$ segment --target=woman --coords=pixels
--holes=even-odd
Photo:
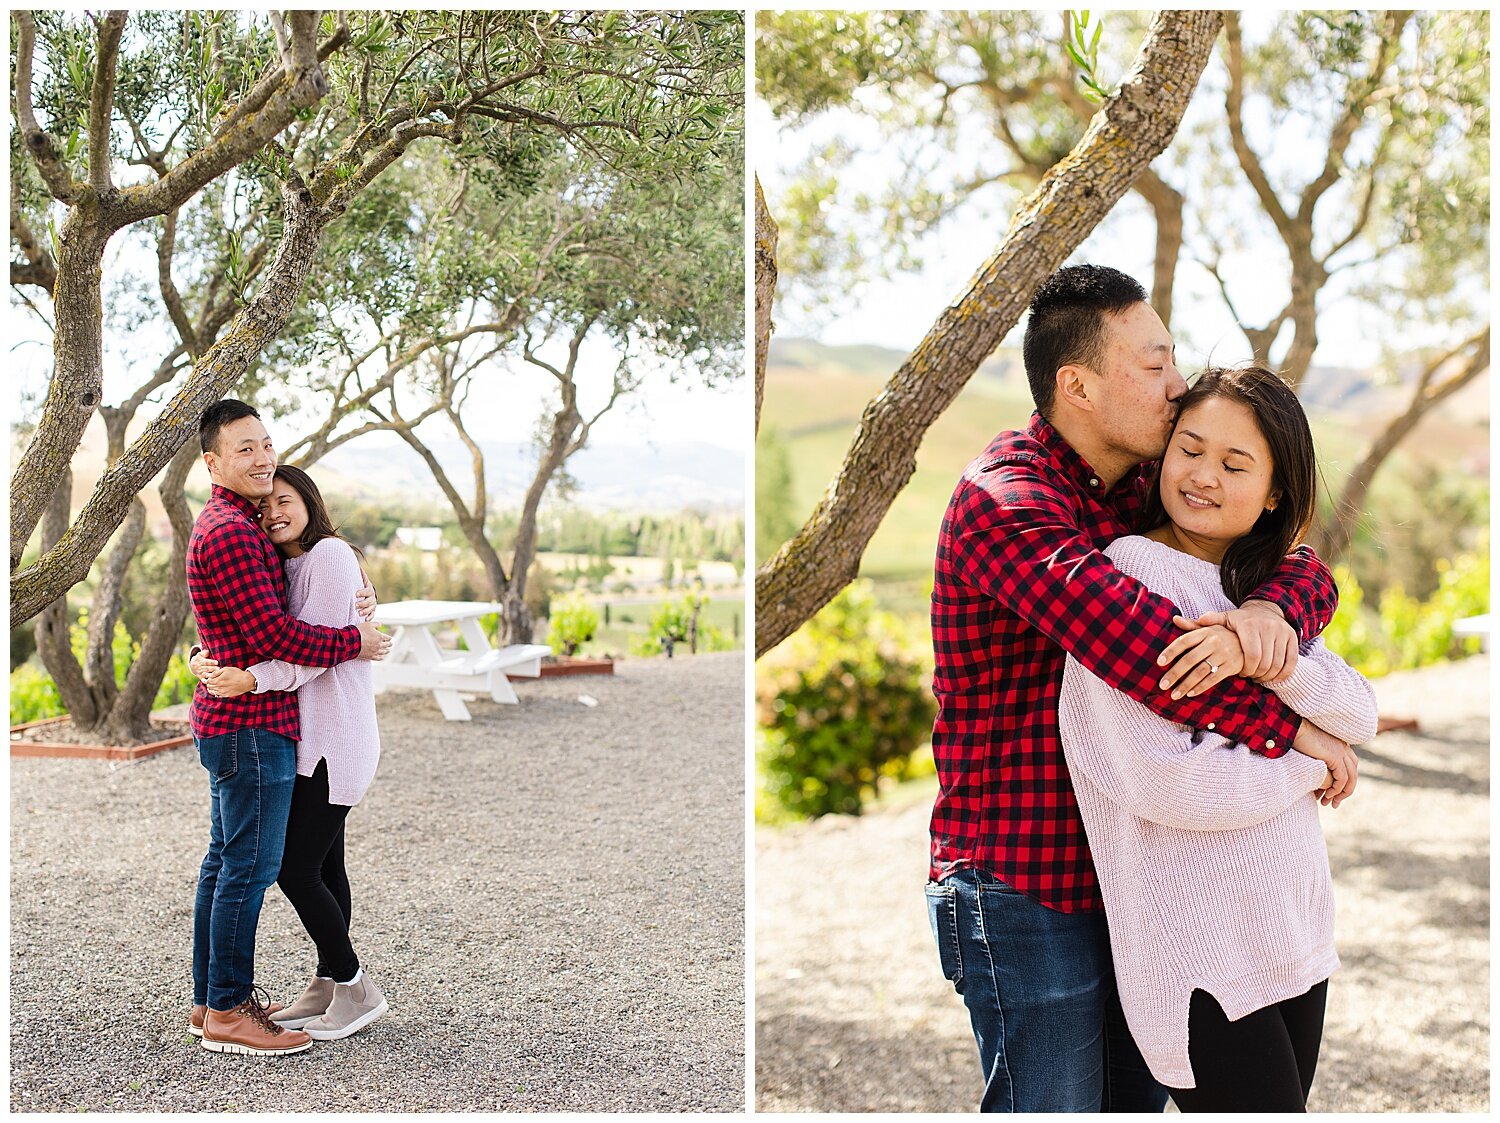
[[[192,658],[190,666],[215,696],[232,697],[250,691],[298,691],[302,734],[279,886],[294,906],[320,957],[313,979],[293,1005],[272,1014],[274,1021],[320,1040],[340,1039],[357,1032],[387,1011],[386,999],[361,965],[349,939],[352,896],[344,866],[344,825],[349,809],[361,800],[373,779],[380,753],[370,662],[351,661],[326,669],[269,661],[243,669],[219,666],[205,650]],[[275,471],[273,492],[260,505],[262,526],[285,560],[290,612],[307,623],[340,626],[358,622],[353,595],[364,583],[355,548],[338,535],[317,486],[302,469],[281,465]]]
[[[1331,879],[1318,817],[1319,795],[1346,766],[1347,746],[1318,758],[1295,751],[1278,760],[1256,755],[1208,730],[1196,731],[1163,719],[1068,659],[1059,709],[1063,745],[1104,897],[1119,993],[1128,1023],[1148,1065],[1182,1111],[1305,1110],[1321,1039],[1327,979],[1336,967]],[[1254,366],[1206,371],[1185,396],[1138,536],[1122,537],[1105,551],[1119,568],[1173,601],[1187,618],[1232,609],[1261,583],[1305,533],[1314,511],[1316,469],[1311,433],[1295,393],[1270,371]],[[1373,694],[1367,682],[1318,642],[1305,646],[1289,675],[1267,686],[1296,712],[1345,743],[1367,740],[1377,728]],[[1217,673],[1239,667],[1238,640],[1221,626],[1194,633]]]

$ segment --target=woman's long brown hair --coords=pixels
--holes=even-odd
[[[311,550],[314,545],[325,538],[337,538],[349,545],[362,560],[364,555],[360,549],[341,535],[338,528],[333,522],[319,490],[309,475],[302,469],[292,465],[277,465],[274,477],[287,483],[301,496],[308,513],[307,525],[297,541],[304,551]]]
[[[1250,409],[1269,447],[1273,463],[1272,487],[1281,497],[1274,510],[1263,511],[1252,530],[1229,546],[1221,563],[1221,584],[1230,600],[1240,605],[1275,573],[1285,555],[1302,541],[1315,513],[1317,469],[1313,439],[1305,413],[1293,389],[1272,371],[1254,363],[1235,368],[1207,368],[1179,402],[1179,418],[1195,405],[1214,396],[1241,402]],[[1157,529],[1169,520],[1160,497],[1160,467],[1141,512],[1138,533]]]

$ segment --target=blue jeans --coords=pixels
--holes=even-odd
[[[223,1012],[232,1009],[249,996],[254,982],[255,935],[265,891],[274,883],[281,865],[296,770],[296,741],[263,729],[245,729],[196,741],[201,763],[209,772],[211,801],[210,844],[200,870],[194,914],[193,1001]]]
[[[926,887],[928,909],[944,974],[964,998],[978,1046],[986,1085],[979,1109],[989,1112],[1163,1112],[1168,1095],[1149,1072],[1127,1028],[1116,989],[1105,917],[1101,912],[1065,913],[1047,908],[986,872],[966,868]]]

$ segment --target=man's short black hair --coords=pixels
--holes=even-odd
[[[201,451],[205,453],[215,451],[219,434],[223,426],[246,417],[260,418],[258,411],[244,402],[234,399],[222,399],[206,408],[201,416],[199,424],[200,445]]]
[[[1106,317],[1148,299],[1145,289],[1132,277],[1111,267],[1085,264],[1063,267],[1044,282],[1033,298],[1023,343],[1024,364],[1036,408],[1044,418],[1050,418],[1054,401],[1057,369],[1074,362],[1097,369],[1101,362]]]

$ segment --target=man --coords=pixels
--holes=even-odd
[[[1244,677],[1228,678],[1179,641],[1172,605],[1116,571],[1099,550],[1132,528],[1155,464],[1165,447],[1186,384],[1176,367],[1172,339],[1137,282],[1114,269],[1087,265],[1062,269],[1045,283],[1032,301],[1023,356],[1037,411],[1024,431],[1003,432],[964,472],[944,517],[937,548],[932,610],[938,712],[932,742],[941,787],[932,815],[929,909],[944,971],[968,1006],[986,1080],[981,1108],[990,1111],[1162,1111],[1167,1095],[1149,1074],[1125,1026],[1115,988],[1102,902],[1059,739],[1057,705],[1066,653],[1113,686],[1177,722],[1222,733],[1271,758],[1326,735],[1248,678],[1291,666],[1297,643],[1321,633],[1336,607],[1336,590],[1327,569],[1305,548],[1288,557],[1274,579],[1227,619],[1246,651]]]
[[[270,1007],[254,986],[254,938],[264,894],[280,869],[295,774],[300,715],[295,694],[284,692],[251,693],[228,699],[211,696],[200,683],[189,711],[199,757],[210,776],[211,839],[200,873],[194,921],[194,1029],[201,1025],[203,1046],[213,1051],[269,1055],[299,1052],[311,1047],[311,1037],[270,1021]],[[392,641],[369,622],[337,629],[306,624],[288,615],[282,561],[258,523],[257,503],[272,492],[276,455],[257,411],[242,402],[226,398],[205,409],[199,423],[200,443],[213,485],[211,495],[194,524],[187,557],[188,584],[200,640],[223,664],[243,667],[271,658],[315,666],[382,657]]]

